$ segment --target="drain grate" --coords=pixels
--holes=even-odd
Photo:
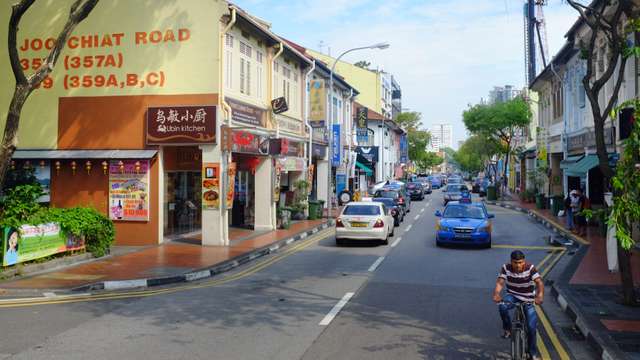
[[[585,338],[575,326],[568,326],[564,327],[560,327],[563,333],[569,340],[576,341],[583,341],[586,339]]]

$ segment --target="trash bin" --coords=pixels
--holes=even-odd
[[[491,186],[487,186],[487,200],[492,201],[493,201],[497,200],[497,196],[496,187],[493,185],[489,185]]]
[[[539,209],[544,209],[544,205],[545,195],[543,194],[536,194],[535,198],[536,204],[536,208]]]
[[[317,218],[320,219],[323,217],[323,214],[325,202],[324,200],[317,200],[318,205],[317,212]]]
[[[320,209],[319,211],[320,203],[321,202],[314,200],[309,200],[309,209],[308,207],[309,213],[309,217],[308,215],[309,220],[315,220],[319,218],[319,214],[321,214]]]
[[[554,195],[551,199],[551,206],[552,214],[556,216],[559,212],[559,211],[564,209],[563,198],[562,196],[558,195]]]

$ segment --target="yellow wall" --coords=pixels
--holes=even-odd
[[[23,109],[19,133],[19,148],[55,148],[57,139],[58,99],[62,97],[103,96],[122,96],[218,93],[218,56],[220,17],[227,12],[227,2],[217,0],[155,0],[151,1],[111,0],[101,0],[90,15],[75,30],[72,36],[96,36],[100,46],[87,43],[85,49],[80,46],[74,49],[68,47],[82,43],[79,39],[71,38],[62,54],[51,76],[53,84],[50,88],[36,90],[29,98]],[[37,1],[22,19],[18,36],[19,57],[29,60],[47,57],[48,50],[31,48],[20,50],[26,40],[37,46],[49,38],[55,38],[66,21],[72,0]],[[0,77],[3,81],[0,90],[0,125],[3,129],[14,86],[6,45],[0,47]],[[4,1],[0,8],[0,25],[0,39],[7,39],[7,30],[13,1]],[[95,63],[86,69],[83,64],[76,68],[72,67],[75,58],[84,62],[85,58]],[[115,81],[115,86],[98,86],[94,83],[102,79]],[[95,84],[83,87],[82,82],[85,77]],[[105,56],[102,66],[98,66],[99,56]],[[133,77],[127,74],[137,74],[140,81],[134,82]],[[72,86],[76,75],[79,81],[78,87]],[[159,42],[150,43],[151,36]],[[150,86],[149,81],[159,83]],[[133,85],[128,87],[127,78]],[[147,43],[143,43],[145,32]]]
[[[381,82],[380,75],[373,71],[363,69],[343,61],[339,61],[336,66],[336,72],[345,78],[346,81],[360,92],[357,98],[358,103],[378,113],[382,114],[381,87]],[[309,49],[306,51],[316,58],[326,63],[331,67],[335,59]]]

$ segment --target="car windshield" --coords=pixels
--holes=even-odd
[[[380,190],[375,193],[375,197],[391,198],[395,198],[394,199],[398,197],[398,193],[396,191],[388,190]]]
[[[344,210],[343,215],[359,215],[363,216],[380,215],[380,207],[374,203],[370,205],[347,205]]]
[[[454,185],[448,185],[447,188],[447,192],[462,192],[463,190],[467,190],[465,185],[460,184],[456,184]]]
[[[382,203],[386,206],[388,207],[392,207],[397,206],[392,198],[374,198],[373,201]]]
[[[420,183],[410,183],[406,186],[410,189],[414,189],[420,186],[422,184]]]
[[[443,216],[445,218],[463,218],[484,219],[484,213],[482,209],[476,206],[456,205],[451,205],[446,207]]]

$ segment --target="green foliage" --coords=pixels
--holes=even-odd
[[[371,64],[371,62],[365,61],[366,60],[362,60],[355,63],[354,62],[354,66],[369,70],[368,69]]]
[[[417,112],[403,112],[398,115],[395,122],[407,132],[408,152],[409,159],[417,163],[421,167],[426,167],[422,165],[425,165],[438,160],[427,154],[427,146],[431,138],[431,135],[428,131],[421,129],[421,113]]]
[[[543,193],[543,188],[545,183],[548,178],[547,174],[549,170],[547,166],[538,166],[533,170],[528,172],[527,176],[528,176],[529,180],[533,183],[535,192],[538,193]]]
[[[455,160],[463,171],[467,171],[471,173],[476,173],[481,171],[484,169],[486,161],[490,159],[494,155],[500,152],[498,147],[494,141],[488,141],[479,135],[473,135],[467,139],[453,156]]]
[[[415,160],[417,165],[419,169],[424,170],[428,169],[434,166],[441,165],[444,161],[444,159],[433,152],[425,152],[419,159]]]
[[[503,145],[503,153],[507,153],[510,149],[510,144],[516,130],[528,126],[531,120],[532,114],[528,102],[521,98],[517,97],[507,102],[491,104],[479,104],[474,106],[463,112],[463,120],[467,129],[474,135],[482,136],[485,140],[496,142]]]
[[[308,205],[307,199],[309,184],[307,180],[298,180],[293,184],[294,188],[294,202],[291,207],[294,213],[301,213],[305,211]]]
[[[14,188],[20,185],[34,185],[38,184],[35,175],[35,170],[32,166],[28,168],[18,168],[8,171],[5,177],[4,183],[2,189],[2,193],[5,193]]]
[[[14,227],[18,227],[23,224],[28,219],[42,209],[37,200],[43,193],[41,186],[37,183],[31,184],[20,185],[8,190],[6,195],[1,203],[1,210],[0,226]]]

